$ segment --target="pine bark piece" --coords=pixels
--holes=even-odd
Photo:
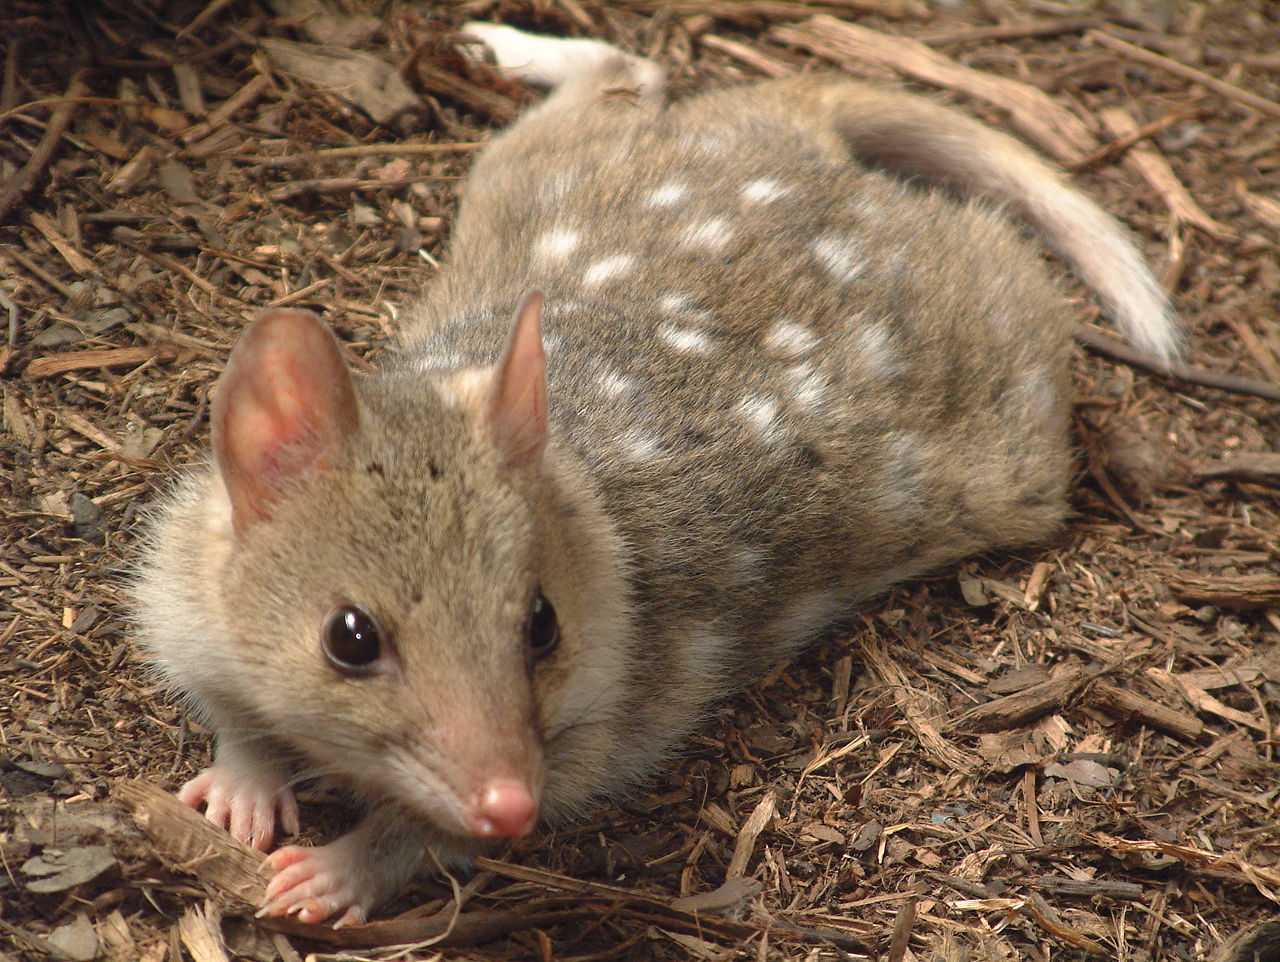
[[[174,360],[178,353],[176,348],[166,345],[89,350],[51,355],[33,359],[24,370],[24,376],[29,379],[37,379],[85,369],[114,368],[139,365],[154,358],[164,361]]]
[[[1168,576],[1167,583],[1174,595],[1186,602],[1197,604],[1207,604],[1239,610],[1272,607],[1280,604],[1280,576],[1261,574],[1220,577],[1201,576],[1178,571]]]
[[[969,710],[956,719],[954,727],[961,730],[979,732],[994,732],[1020,727],[1061,709],[1094,676],[1085,669],[1077,667],[1066,670],[1050,680],[1030,687],[1017,693],[998,698]]]
[[[1135,692],[1103,682],[1095,685],[1091,690],[1091,704],[1112,717],[1124,721],[1136,720],[1188,742],[1195,742],[1204,733],[1204,725],[1200,720],[1184,712],[1178,711]]]
[[[264,856],[234,839],[225,831],[209,822],[193,809],[159,787],[139,781],[123,781],[115,787],[114,796],[131,811],[138,826],[151,841],[163,861],[180,871],[197,876],[213,894],[243,911],[261,904],[265,894],[266,878],[260,868]]]

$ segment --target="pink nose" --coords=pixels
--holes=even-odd
[[[492,782],[481,791],[478,802],[470,815],[471,828],[475,835],[482,837],[521,837],[533,829],[538,813],[538,805],[527,786],[518,781],[504,779]]]

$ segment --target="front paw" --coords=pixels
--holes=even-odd
[[[269,856],[263,864],[274,873],[267,887],[263,905],[257,917],[294,915],[304,923],[315,924],[338,915],[335,928],[366,922],[370,910],[382,899],[381,887],[371,874],[368,859],[353,851],[349,836],[322,847],[287,846]]]
[[[228,830],[238,841],[262,851],[269,851],[274,842],[278,823],[284,834],[296,834],[299,830],[299,816],[296,798],[284,779],[273,773],[251,773],[235,768],[215,764],[182,786],[177,795],[180,801],[194,808],[204,804],[206,817],[210,822]]]

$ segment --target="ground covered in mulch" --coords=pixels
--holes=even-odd
[[[312,950],[378,958],[381,945],[449,936],[407,957],[583,959],[1187,959],[1231,957],[1228,942],[1275,915],[1280,892],[1280,465],[1280,10],[1273,4],[740,0],[528,0],[334,5],[317,18],[307,2],[118,0],[64,5],[10,0],[0,13],[0,367],[0,512],[0,958],[295,959]],[[908,81],[1029,138],[1137,231],[1191,331],[1187,367],[1171,380],[1120,358],[1081,290],[1076,415],[1081,465],[1072,521],[1055,544],[974,562],[901,589],[866,610],[853,634],[827,643],[720,710],[670,774],[634,803],[480,863],[459,892],[427,878],[363,933],[267,931],[243,919],[253,860],[172,814],[138,782],[173,789],[209,760],[209,734],[188,723],[131,658],[118,581],[140,509],[206,442],[209,393],[239,329],[265,305],[293,304],[320,311],[356,355],[376,362],[396,334],[395,308],[444,258],[457,182],[488,135],[533,96],[458,54],[453,31],[478,16],[551,33],[601,36],[666,62],[681,90],[831,66],[859,75]],[[302,793],[310,839],[320,839],[342,814],[319,789]],[[1237,956],[1276,958],[1264,935]],[[120,806],[149,813],[143,835]]]

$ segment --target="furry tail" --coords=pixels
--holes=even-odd
[[[859,85],[837,85],[828,106],[834,110],[835,129],[856,157],[896,173],[943,185],[964,195],[982,196],[1010,206],[1041,232],[1093,291],[1130,340],[1168,365],[1179,359],[1182,332],[1166,296],[1125,228],[1079,191],[1067,184],[1063,176],[1021,143],[962,114],[910,94],[885,91]]]

